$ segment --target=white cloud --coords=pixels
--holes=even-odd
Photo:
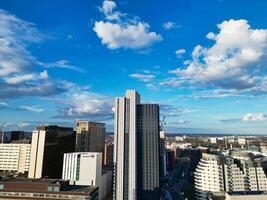
[[[3,107],[8,107],[8,104],[5,102],[0,102],[0,108]]]
[[[261,92],[267,92],[267,77],[263,67],[266,60],[267,50],[267,29],[253,29],[246,20],[242,19],[243,20],[234,20],[224,21],[218,25],[219,30],[219,34],[212,33],[208,33],[207,38],[214,41],[214,45],[209,48],[204,47],[200,45],[197,45],[192,53],[193,58],[184,70],[179,68],[170,72],[193,84],[208,86],[212,86],[227,89],[233,89],[256,93]]]
[[[262,122],[267,121],[267,115],[263,113],[246,113],[248,114],[244,115],[242,120],[246,122]]]
[[[170,124],[174,124],[181,125],[190,123],[190,121],[188,120],[179,120]]]
[[[38,75],[36,74],[30,74],[16,75],[12,77],[5,78],[5,81],[10,84],[17,84],[28,81],[35,81],[41,79],[48,79],[49,77],[49,76],[46,70],[42,72]]]
[[[159,104],[161,113],[162,116],[171,117],[175,117],[190,113],[195,112],[197,111],[195,110],[197,109],[193,108],[177,107],[172,105],[166,104]]]
[[[39,106],[20,106],[20,110],[21,109],[28,111],[35,112],[35,113],[39,113],[44,111],[44,109]]]
[[[161,86],[168,87],[179,88],[183,87],[184,81],[177,78],[169,78],[169,79],[161,81],[159,84]]]
[[[94,30],[97,34],[103,44],[107,45],[107,47],[111,49],[124,48],[137,49],[146,47],[150,45],[155,42],[162,40],[162,37],[154,32],[149,32],[150,27],[147,23],[139,22],[132,24],[128,24],[128,23],[124,25],[116,23],[107,22],[101,21],[97,21],[99,22],[95,22]]]
[[[20,128],[24,128],[28,127],[32,125],[31,123],[23,122],[19,123],[17,123],[17,127]]]
[[[186,51],[185,49],[179,49],[175,51],[176,56],[177,58],[181,58],[184,53],[185,55]]]
[[[59,109],[59,114],[55,117],[62,118],[85,118],[95,120],[101,120],[101,121],[110,119],[113,117],[113,113],[112,109],[113,105],[113,99],[102,95],[85,91],[81,90],[75,90],[77,91],[72,91],[68,93],[64,99],[60,99],[56,100],[59,101],[64,107]]]
[[[52,63],[45,63],[39,62],[38,64],[44,67],[45,68],[59,68],[71,70],[79,72],[84,73],[87,71],[77,66],[70,64],[69,60],[62,59]]]
[[[121,15],[123,14],[117,11],[113,12],[115,11],[113,10],[117,8],[117,4],[113,1],[109,0],[104,0],[102,6],[102,8],[100,9],[104,14],[107,20],[119,20]]]
[[[156,42],[161,41],[162,39],[161,35],[154,32],[150,32],[150,25],[144,22],[138,21],[137,17],[131,19],[127,17],[121,18],[121,16],[127,16],[119,12],[115,12],[116,4],[115,2],[108,0],[104,0],[101,10],[105,15],[107,21],[96,21],[93,29],[101,40],[101,43],[105,45],[110,49],[116,49],[120,48],[131,49],[141,49],[149,46]],[[112,20],[117,19],[114,21]]]
[[[171,21],[166,21],[168,22],[163,23],[163,25],[162,25],[165,30],[169,30],[175,28],[176,27],[176,23]]]
[[[133,78],[137,79],[143,82],[147,82],[145,83],[149,82],[154,81],[152,80],[156,77],[155,76],[151,74],[147,74],[133,73],[135,74],[130,74],[130,77]]]
[[[39,42],[42,36],[35,27],[33,23],[27,22],[18,18],[15,16],[1,9],[0,10],[0,77],[3,76],[9,75],[13,73],[18,73],[30,67],[35,59],[27,49],[29,43]]]

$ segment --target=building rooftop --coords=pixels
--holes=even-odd
[[[67,180],[55,179],[30,179],[24,178],[18,177],[20,178],[0,178],[0,184],[4,184],[5,186],[3,191],[16,191],[31,192],[58,193],[62,193],[80,194],[84,194],[86,195],[91,193],[98,189],[98,187],[91,186],[87,186],[69,185],[69,181]],[[48,191],[48,189],[46,189],[50,186],[58,186],[59,190],[57,191]]]
[[[267,191],[238,191],[234,192],[230,192],[226,193],[232,196],[248,195],[267,195]]]

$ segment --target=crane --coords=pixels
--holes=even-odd
[[[164,125],[166,125],[165,119],[167,118],[164,116],[163,117],[163,118],[160,123],[160,130],[163,131]]]
[[[0,131],[1,143],[3,143],[4,139],[4,135],[3,128],[5,127],[6,123],[7,122],[3,122],[0,126]]]

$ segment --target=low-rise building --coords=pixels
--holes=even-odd
[[[7,171],[12,172],[23,173],[28,172],[29,168],[30,157],[31,145],[29,144],[16,144],[12,143],[6,144],[8,143],[2,143],[4,144],[0,144],[0,171]]]
[[[249,192],[234,192],[226,193],[225,196],[225,200],[266,200],[267,198],[267,192],[261,191],[251,191]]]
[[[112,171],[102,171],[102,153],[84,152],[76,152],[74,153],[68,153],[64,154],[63,170],[62,175],[62,179],[69,180],[71,185],[95,186],[99,186],[99,198],[100,200],[107,196],[111,192],[112,186]]]
[[[6,200],[7,199],[35,200],[38,199],[47,200],[45,199],[54,200],[98,200],[98,187],[90,186],[91,187],[85,186],[75,186],[69,185],[68,181],[55,179],[35,179],[17,178],[13,179],[0,180],[0,199]]]

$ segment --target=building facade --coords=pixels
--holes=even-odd
[[[198,200],[202,200],[207,199],[208,193],[229,192],[252,191],[267,191],[267,178],[265,172],[267,171],[261,165],[261,163],[251,157],[251,155],[237,152],[233,152],[228,155],[220,155],[206,154],[204,153],[196,169],[194,177],[195,179],[195,187],[197,198]]]
[[[93,122],[85,121],[77,121],[76,126],[76,141],[75,148],[76,152],[100,152],[104,153],[104,148],[106,131],[104,123]]]
[[[1,145],[0,143],[0,171],[5,171],[23,173],[28,172],[29,168],[30,157],[31,145],[29,144],[21,144],[5,143],[7,144],[2,143]]]
[[[159,106],[156,104],[141,104],[137,106],[137,199],[144,200],[154,200],[159,199],[160,193],[159,177],[160,175],[160,155],[159,127]]]
[[[98,200],[98,187],[78,186],[73,186],[69,185],[68,181],[55,179],[40,179],[36,180],[21,178],[11,178],[13,179],[0,180],[0,200],[14,199],[27,200],[31,199],[34,200],[38,199],[43,200],[69,200],[73,199],[78,200]]]
[[[64,154],[64,158],[62,175],[62,179],[69,180],[71,185],[94,186],[99,187],[99,198],[100,200],[107,196],[107,195],[111,193],[112,183],[112,171],[102,171],[102,153],[82,152],[77,152],[73,153],[68,153]]]
[[[113,183],[114,187],[113,196],[113,200],[135,200],[150,199],[151,196],[158,200],[159,196],[155,197],[158,192],[159,184],[159,110],[158,105],[150,105],[140,104],[140,96],[135,90],[127,90],[125,97],[117,97],[115,100],[115,114],[114,137],[114,179]],[[146,198],[140,194],[148,194],[149,192],[150,196]]]
[[[33,131],[32,136],[31,150],[30,163],[29,169],[28,178],[32,178],[36,179],[44,177],[55,178],[61,178],[64,153],[71,152],[75,152],[75,135],[72,128],[53,126],[43,126],[36,129],[38,130]]]
[[[113,158],[114,146],[113,142],[108,141],[105,143],[104,152],[104,166],[109,167],[113,167]]]

